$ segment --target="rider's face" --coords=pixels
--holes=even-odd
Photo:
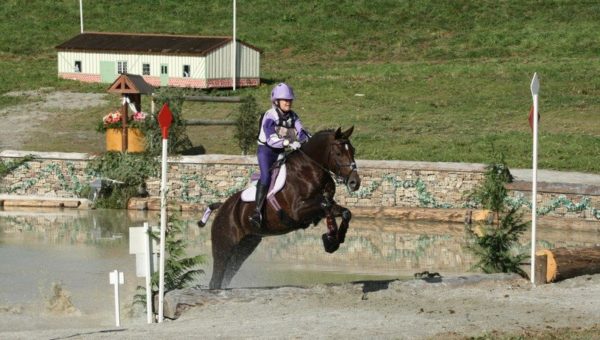
[[[287,112],[291,110],[292,104],[292,100],[280,99],[278,101],[279,108],[284,112]]]

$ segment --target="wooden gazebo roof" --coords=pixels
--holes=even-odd
[[[142,76],[138,75],[130,74],[121,74],[110,86],[106,92],[112,93],[123,94],[151,94],[155,91],[154,87],[145,81]]]

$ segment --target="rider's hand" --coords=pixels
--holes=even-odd
[[[294,141],[294,142],[290,144],[290,147],[292,150],[296,150],[300,148],[301,146],[301,145],[298,141]]]

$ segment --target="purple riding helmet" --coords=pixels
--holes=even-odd
[[[294,100],[295,98],[294,93],[292,87],[288,85],[285,83],[280,83],[274,87],[271,93],[271,100],[273,104],[276,104],[276,101],[280,99],[289,100]]]

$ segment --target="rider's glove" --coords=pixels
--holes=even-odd
[[[296,150],[300,148],[301,146],[301,145],[298,141],[294,141],[294,142],[290,144],[290,147],[292,150]]]

